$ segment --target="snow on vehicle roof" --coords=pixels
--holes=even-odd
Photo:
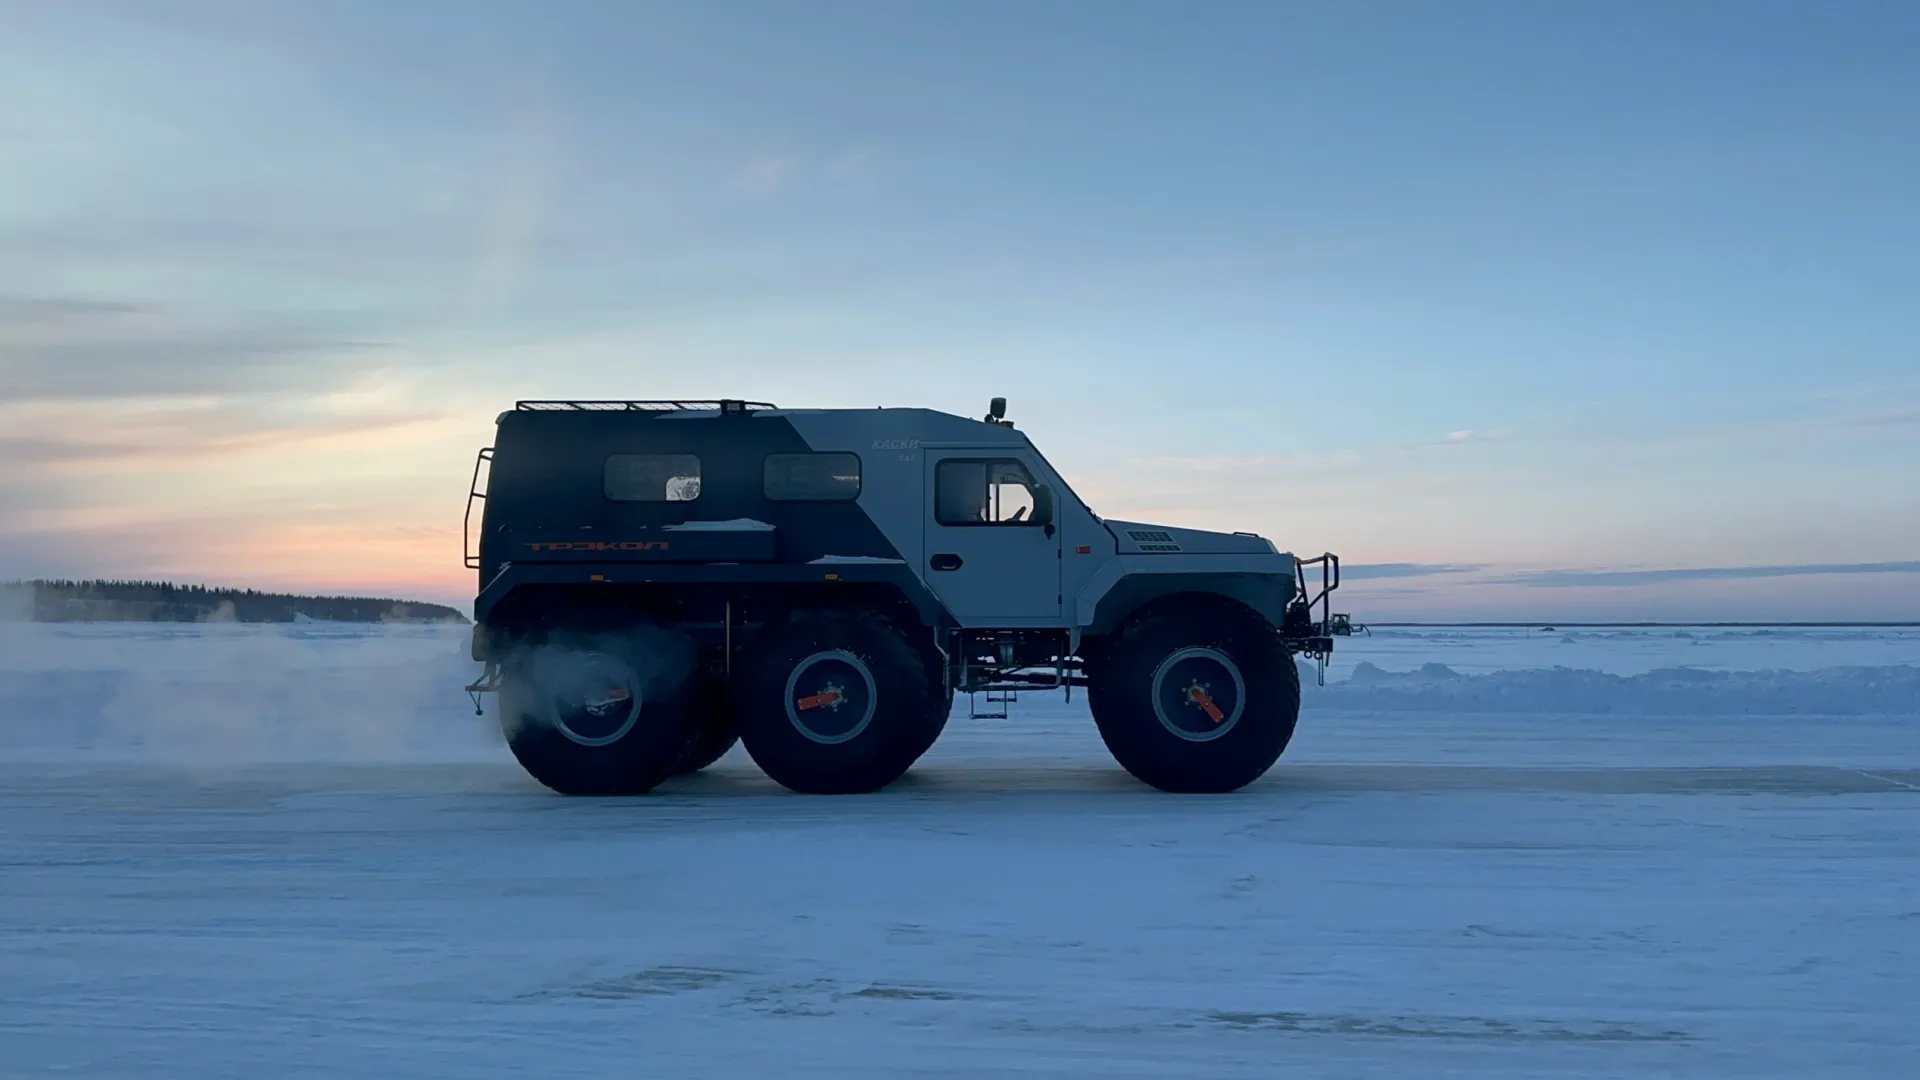
[[[771,524],[748,518],[740,518],[721,521],[691,521],[663,527],[665,531],[772,531],[776,528]]]

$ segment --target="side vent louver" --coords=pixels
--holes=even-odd
[[[1138,549],[1143,552],[1176,553],[1183,550],[1171,534],[1162,530],[1128,530],[1128,537],[1134,541]]]

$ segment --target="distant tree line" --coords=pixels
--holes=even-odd
[[[469,621],[454,608],[430,603],[382,598],[339,596],[310,596],[151,581],[94,580],[41,580],[8,583],[2,591],[23,595],[28,618],[41,622],[97,622],[101,621],[290,623],[305,620],[365,623]]]

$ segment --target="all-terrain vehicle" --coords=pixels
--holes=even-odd
[[[981,420],[925,409],[785,409],[750,401],[523,401],[498,417],[495,445],[479,452],[468,507],[468,567],[479,571],[471,656],[485,667],[470,693],[494,693],[510,749],[533,777],[562,794],[637,794],[714,762],[738,741],[767,776],[799,793],[867,793],[894,782],[936,742],[960,692],[995,716],[1018,691],[1083,687],[1098,731],[1119,764],[1144,783],[1173,792],[1231,792],[1265,774],[1291,740],[1301,703],[1297,654],[1325,662],[1347,617],[1330,613],[1338,557],[1295,558],[1260,536],[1102,519],[1077,498],[996,399]],[[1318,591],[1309,596],[1307,567],[1319,566]]]

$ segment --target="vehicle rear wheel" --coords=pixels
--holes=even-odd
[[[876,791],[897,780],[936,737],[944,714],[923,656],[888,623],[872,616],[839,612],[799,612],[778,626],[769,627],[752,647],[736,685],[741,740],[756,763],[771,778],[792,791],[813,794],[846,794]]]
[[[1264,775],[1284,751],[1296,726],[1300,702],[1299,671],[1278,636],[1252,616],[1210,609],[1177,609],[1148,615],[1119,633],[1092,674],[1089,703],[1102,739],[1121,766],[1144,783],[1172,793],[1221,793],[1237,790]]]
[[[511,655],[503,665],[500,705],[501,726],[513,755],[532,777],[558,793],[583,796],[637,795],[650,791],[673,772],[695,735],[692,646],[682,635],[657,627],[636,627],[624,633],[562,636]]]

